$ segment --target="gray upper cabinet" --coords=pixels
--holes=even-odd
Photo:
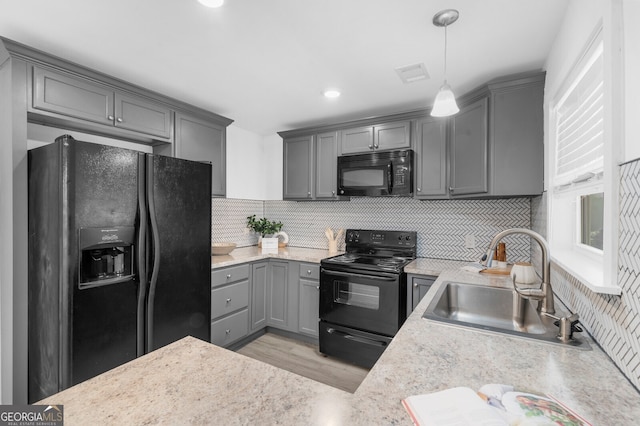
[[[543,102],[545,73],[530,74],[508,77],[491,82],[467,96],[468,101],[451,120],[450,165],[450,197],[511,197],[540,195],[543,189],[544,151],[543,128]]]
[[[312,199],[313,181],[313,161],[314,157],[313,144],[314,137],[310,135],[283,140],[283,162],[284,166],[283,175],[283,199]]]
[[[447,167],[447,127],[448,121],[442,118],[428,117],[416,121],[415,166],[416,164],[415,175],[416,182],[415,189],[415,198],[425,199],[432,198],[442,198],[448,194]]]
[[[450,150],[451,159],[450,168],[450,192],[452,196],[476,194],[485,194],[488,190],[487,182],[488,146],[487,120],[488,116],[488,98],[483,98],[461,108],[459,113],[451,118],[451,127]]]
[[[337,132],[328,132],[316,136],[315,159],[315,194],[313,194],[315,199],[337,199],[337,159],[338,137]]]
[[[285,138],[283,142],[283,199],[296,200],[324,200],[339,199],[336,194],[337,182],[337,145],[338,135],[336,131],[313,135],[309,135]]]
[[[500,196],[537,195],[543,193],[544,151],[543,117],[544,73],[537,76],[503,83],[490,85],[491,92],[490,105],[490,144],[489,167],[491,171],[489,178],[490,195]]]
[[[212,163],[212,195],[224,197],[226,193],[226,127],[194,116],[177,112],[175,116],[175,129],[174,156],[180,158],[196,161],[207,161]]]
[[[51,116],[55,114],[108,126],[145,134],[157,139],[172,141],[172,110],[167,106],[146,98],[122,91],[116,90],[112,87],[70,74],[63,73],[35,66],[33,68],[32,110],[46,112]]]
[[[411,125],[410,121],[401,121],[341,130],[340,133],[340,154],[351,154],[367,152],[378,150],[387,150],[409,148],[411,145],[410,131]]]

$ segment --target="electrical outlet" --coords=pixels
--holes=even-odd
[[[465,238],[465,248],[469,249],[473,249],[476,247],[475,240],[475,236],[473,235],[466,235]]]

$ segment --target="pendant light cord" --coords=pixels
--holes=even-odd
[[[444,53],[444,79],[446,85],[447,79],[447,25],[444,25],[445,34]]]

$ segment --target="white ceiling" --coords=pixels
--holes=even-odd
[[[454,8],[460,11],[460,19],[448,29],[447,79],[457,95],[461,94],[492,78],[512,73],[541,69],[560,26],[568,0],[228,0],[221,9],[206,9],[195,0],[0,0],[0,35],[231,118],[237,126],[261,135],[338,120],[358,118],[429,107],[443,79],[444,30],[431,25],[432,16],[441,9]],[[395,68],[423,62],[432,79],[404,85],[395,72]],[[326,100],[321,94],[327,87],[338,87],[342,92],[340,99]]]

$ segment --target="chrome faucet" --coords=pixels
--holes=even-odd
[[[512,228],[501,232],[495,235],[490,244],[487,253],[482,259],[481,263],[485,266],[490,266],[495,248],[500,241],[506,236],[514,234],[522,234],[527,235],[534,239],[540,246],[542,253],[542,284],[540,289],[532,288],[520,289],[516,286],[514,277],[513,282],[515,291],[525,298],[539,300],[538,309],[541,313],[552,315],[555,313],[553,292],[550,282],[550,258],[548,245],[546,241],[540,234],[525,228]]]

